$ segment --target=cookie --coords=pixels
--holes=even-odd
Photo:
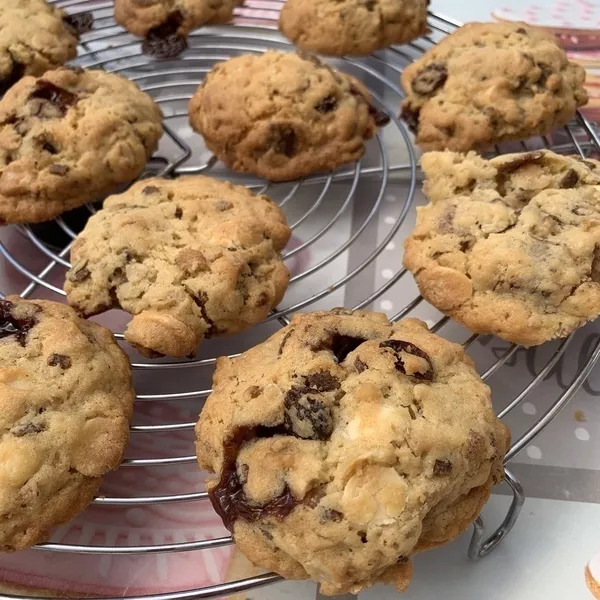
[[[419,37],[427,32],[427,10],[428,0],[287,0],[280,14],[279,28],[284,35],[301,49],[334,56],[353,55],[358,56],[367,55],[378,49],[385,48],[395,44],[403,44]]]
[[[255,564],[291,579],[311,578],[320,583],[323,594],[357,593],[376,582],[389,582],[404,590],[410,578],[412,554],[452,540],[474,520],[489,495],[491,486],[503,478],[502,462],[509,443],[509,432],[493,413],[489,388],[483,383],[462,348],[429,332],[425,324],[415,318],[392,324],[380,313],[338,309],[294,316],[290,325],[236,359],[219,358],[212,388],[196,427],[196,447],[200,467],[216,474],[206,482],[212,503],[233,535],[239,549]]]
[[[162,133],[161,112],[151,97],[140,91],[135,84],[115,74],[66,67],[45,73],[41,78],[25,77],[9,90],[0,103],[0,223],[28,223],[49,220],[66,211],[95,200],[137,177],[156,148]]]
[[[51,6],[43,0],[0,0],[0,22],[2,26],[0,30],[0,95],[25,75],[39,76],[49,70],[57,68],[76,56],[79,38],[74,19],[57,7]]]
[[[266,196],[257,196],[244,187],[200,176],[188,176],[173,180],[155,178],[138,182],[123,194],[109,197],[104,204],[104,208],[91,218],[71,249],[72,268],[67,274],[65,284],[68,300],[82,315],[89,316],[117,306],[134,315],[125,332],[125,338],[145,355],[187,356],[193,353],[204,338],[237,333],[264,319],[282,298],[290,276],[279,255],[291,234],[281,210]]]
[[[522,140],[534,135],[545,134],[567,123],[574,115],[577,108],[587,103],[587,94],[583,87],[586,72],[579,64],[571,63],[553,35],[521,23],[469,23],[444,39],[421,58],[408,66],[402,73],[402,85],[407,96],[402,105],[402,116],[416,135],[417,144],[428,150],[443,150],[467,151],[510,140]]]
[[[264,55],[242,55],[216,65],[209,73],[189,103],[190,122],[194,130],[203,134],[207,147],[233,171],[252,173],[274,181],[292,180],[315,172],[331,170],[342,164],[358,160],[365,153],[365,141],[374,136],[378,127],[385,125],[390,119],[373,105],[366,89],[355,79],[331,68],[314,57],[268,50]]]
[[[600,314],[600,162],[558,155],[547,150],[520,154],[509,154],[486,160],[473,153],[465,155],[448,152],[425,153],[421,162],[426,179],[424,190],[431,203],[419,208],[416,227],[405,243],[404,265],[412,272],[425,299],[456,321],[476,333],[493,334],[512,342],[529,346],[564,336]]]
[[[115,0],[115,20],[129,31],[135,35],[147,38],[143,45],[144,51],[160,58],[166,58],[174,56],[187,47],[185,38],[191,31],[203,25],[228,23],[232,19],[234,7],[242,5],[243,0]]]
[[[44,300],[25,301],[15,295],[0,301],[0,403],[0,512],[3,516],[0,531],[0,551],[20,550],[47,539],[52,528],[73,518],[89,504],[99,489],[103,474],[119,466],[129,435],[129,421],[133,407],[134,394],[128,360],[108,330],[94,323],[83,320],[68,306]]]

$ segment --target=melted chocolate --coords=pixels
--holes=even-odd
[[[249,522],[254,522],[266,516],[273,516],[279,519],[285,518],[294,508],[298,504],[287,486],[280,495],[264,504],[255,504],[248,499],[244,490],[238,474],[236,462],[239,451],[244,443],[256,438],[270,437],[283,433],[280,427],[260,427],[256,428],[248,427],[242,427],[224,444],[225,462],[220,481],[209,493],[209,497],[214,508],[229,531],[233,531],[233,525],[237,519],[241,518]]]
[[[399,352],[403,352],[425,359],[429,366],[428,370],[424,373],[415,372],[408,375],[417,379],[431,381],[433,378],[433,365],[428,355],[422,350],[409,342],[393,339],[380,343],[380,348],[392,350],[391,351],[396,355],[395,368],[403,374],[407,374],[405,368],[404,362]]]
[[[176,33],[183,22],[183,14],[179,11],[175,11],[170,14],[165,22],[149,31],[146,38],[142,44],[142,51],[146,54],[159,59],[163,59],[174,58],[187,48],[187,41],[185,37]]]
[[[12,302],[5,300],[0,300],[0,338],[4,338],[9,336],[14,335],[21,346],[25,346],[28,332],[34,327],[37,322],[35,318],[31,317],[19,318],[14,317],[12,313],[13,306]]]
[[[68,109],[68,108],[75,105],[78,99],[76,95],[44,79],[40,79],[36,83],[34,88],[30,94],[29,99],[41,99],[49,102],[59,109],[65,115]]]

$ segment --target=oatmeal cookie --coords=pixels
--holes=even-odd
[[[11,296],[0,301],[0,416],[0,512],[3,516],[0,531],[0,551],[20,550],[47,539],[52,528],[73,518],[90,503],[100,487],[102,476],[119,465],[129,436],[129,423],[134,401],[129,362],[109,331],[98,325],[79,318],[71,308],[63,304],[40,300],[31,301]]]
[[[426,152],[421,162],[426,178],[424,190],[431,203],[419,208],[415,230],[405,242],[404,265],[412,272],[425,299],[473,332],[496,335],[506,340],[529,346],[564,337],[600,313],[600,162],[558,155],[548,150],[504,155],[487,161],[473,153],[464,155],[448,152]]]
[[[289,325],[236,359],[219,358],[214,378],[214,386],[196,426],[196,448],[200,466],[216,475],[206,482],[211,501],[243,553],[255,564],[292,579],[313,578],[325,594],[357,593],[376,582],[389,582],[404,590],[410,578],[412,554],[452,540],[475,519],[489,495],[491,486],[503,478],[502,462],[509,443],[509,432],[493,413],[489,388],[483,383],[462,348],[429,332],[425,324],[414,318],[391,324],[382,313],[335,309],[328,312],[295,315]]]
[[[65,287],[69,303],[87,317],[117,306],[134,315],[125,332],[125,338],[147,356],[165,355],[184,356],[192,354],[204,338],[239,332],[264,319],[283,297],[290,276],[279,255],[291,234],[281,210],[266,196],[257,196],[244,187],[200,176],[188,176],[172,180],[153,178],[138,182],[123,194],[110,197],[104,202],[104,208],[92,217],[73,245],[71,252],[72,269],[67,273]]]
[[[335,56],[352,55],[358,56],[367,55],[378,49],[385,48],[395,44],[402,44],[419,37],[427,31],[427,10],[428,0],[287,0],[280,14],[279,27],[283,34],[304,50]]]
[[[377,128],[386,124],[389,117],[374,107],[367,91],[357,80],[333,69],[312,56],[269,51],[262,55],[245,55],[233,58],[214,67],[191,100],[189,106],[190,121],[193,128],[204,136],[207,147],[232,170],[252,173],[276,181],[292,180],[318,171],[331,170],[342,164],[358,160],[364,154],[366,141],[375,135]]]
[[[141,173],[162,135],[162,115],[156,103],[133,83],[122,77],[104,72],[65,67],[45,73],[42,78],[24,77],[0,101],[0,223],[28,223],[46,221],[115,190],[118,186],[129,182]]]
[[[443,40],[402,72],[402,84],[407,96],[402,105],[402,116],[416,135],[417,144],[428,150],[442,150],[467,151],[510,140],[522,140],[534,135],[545,134],[567,123],[574,115],[577,108],[587,103],[587,94],[584,89],[585,69],[569,60],[553,35],[522,23],[504,23],[469,23]]]

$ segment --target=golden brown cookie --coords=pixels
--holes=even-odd
[[[585,69],[569,60],[553,35],[522,23],[497,23],[469,23],[450,35],[405,69],[402,74],[402,85],[407,96],[402,105],[402,116],[416,135],[417,144],[428,150],[450,149],[460,151],[482,148],[508,140],[522,140],[534,135],[547,133],[567,123],[574,115],[577,108],[588,102],[584,87]]]
[[[287,0],[281,12],[279,23],[280,30],[296,45],[304,50],[335,56],[352,55],[367,55],[378,49],[408,42],[427,32],[427,8],[428,0]]]
[[[70,17],[61,9],[50,5],[43,0],[0,0],[0,95],[25,75],[39,76],[49,70],[57,68],[76,56],[79,38],[77,28],[77,19]]]
[[[330,170],[342,164],[358,160],[364,154],[366,141],[375,135],[377,128],[386,124],[389,118],[374,107],[366,90],[358,81],[331,68],[314,57],[268,50],[264,55],[243,55],[219,64],[210,72],[190,101],[189,110],[191,126],[204,136],[207,147],[232,170],[251,173],[276,181],[292,180],[315,172]]]
[[[212,388],[196,427],[196,447],[200,466],[215,474],[207,483],[210,498],[243,553],[257,565],[292,579],[313,578],[325,594],[357,593],[376,582],[389,582],[404,590],[410,578],[412,554],[455,538],[475,519],[489,495],[491,486],[503,478],[502,462],[509,443],[508,429],[493,415],[489,388],[483,383],[462,348],[429,332],[425,324],[415,318],[392,324],[380,313],[337,309],[294,316],[290,325],[236,359],[219,358]]]
[[[102,209],[90,219],[74,243],[71,252],[72,269],[67,273],[65,287],[69,303],[87,317],[117,306],[134,315],[125,332],[125,338],[146,355],[186,356],[192,354],[204,338],[237,333],[263,320],[282,298],[290,276],[279,254],[292,234],[280,209],[266,196],[257,196],[244,187],[201,176],[189,176],[173,180],[154,178],[138,182],[124,193],[107,198]]]
[[[24,77],[0,101],[0,223],[31,223],[49,220],[66,211],[95,200],[136,178],[142,171],[162,135],[162,115],[156,103],[133,83],[122,77],[101,71],[65,67],[46,72],[41,78]]]
[[[47,539],[50,529],[74,517],[90,503],[100,487],[102,476],[119,465],[129,436],[129,423],[134,401],[129,362],[109,331],[94,323],[83,320],[67,305],[41,300],[31,301],[11,296],[0,302],[0,452],[0,512],[3,516],[0,531],[0,551],[20,550]]]
[[[426,178],[424,190],[431,203],[418,208],[417,226],[405,243],[404,265],[412,272],[425,299],[450,317],[476,333],[493,334],[510,341],[528,346],[563,337],[600,314],[600,165],[599,161],[560,156],[548,150],[528,153],[503,155],[487,161],[473,153],[464,155],[448,152],[427,152],[420,161]]]

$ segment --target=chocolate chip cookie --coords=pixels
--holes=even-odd
[[[222,24],[232,20],[234,7],[242,5],[243,0],[115,0],[115,20],[136,36],[146,37],[143,47],[144,51],[159,58],[173,57],[187,47],[186,36],[194,29],[206,24]]]
[[[502,155],[487,161],[473,153],[464,155],[447,152],[426,153],[421,160],[426,179],[424,190],[431,203],[419,209],[416,227],[405,243],[404,264],[414,275],[423,296],[440,310],[474,332],[495,335],[507,340],[528,346],[563,337],[600,314],[600,162],[558,155],[549,151]]]
[[[47,539],[52,528],[73,518],[89,504],[100,487],[102,476],[119,465],[127,442],[134,397],[128,360],[109,331],[98,325],[80,318],[66,305],[43,300],[27,301],[14,295],[0,301],[0,452],[0,513],[3,517],[0,532],[0,551],[20,550]]]
[[[402,116],[416,135],[417,144],[428,150],[446,149],[466,151],[509,140],[521,140],[537,134],[544,134],[567,123],[574,115],[577,108],[587,103],[587,95],[583,87],[586,72],[580,65],[570,62],[554,36],[525,23],[469,23],[443,40],[420,59],[409,65],[402,73],[402,84],[407,96],[402,105]]]
[[[282,33],[302,49],[334,56],[353,55],[367,55],[378,49],[408,42],[427,32],[427,8],[428,0],[287,0],[281,12],[279,26]]]
[[[482,382],[462,348],[429,332],[423,322],[413,319],[390,324],[384,314],[338,309],[294,316],[290,325],[235,359],[219,358],[214,378],[214,386],[196,426],[196,447],[200,466],[216,474],[206,482],[211,501],[243,553],[255,564],[291,579],[313,578],[325,594],[357,593],[376,582],[389,582],[404,590],[411,576],[410,556],[453,539],[476,518],[493,485],[503,478],[502,462],[509,443],[509,432],[493,413],[489,388]]]
[[[45,73],[42,78],[26,77],[13,86],[0,102],[0,223],[28,223],[49,220],[66,211],[97,199],[139,176],[162,135],[161,112],[151,97],[139,90],[135,84],[115,74],[65,67]]]
[[[67,274],[65,285],[69,303],[87,317],[117,306],[134,315],[125,332],[125,338],[145,355],[187,356],[193,353],[204,338],[239,332],[264,319],[282,298],[290,276],[279,255],[291,233],[279,208],[267,196],[256,196],[244,187],[200,176],[190,176],[172,180],[155,178],[138,182],[124,194],[108,197],[102,210],[90,218],[84,230],[77,238],[71,250],[72,269]]]
[[[0,95],[25,75],[38,76],[49,70],[59,67],[77,55],[77,47],[79,39],[75,21],[59,8],[49,5],[43,0],[0,0]]]
[[[276,181],[292,180],[318,171],[330,170],[342,164],[358,160],[365,152],[365,141],[376,135],[377,129],[388,122],[388,117],[374,106],[367,91],[357,80],[333,69],[312,56],[269,51],[262,55],[241,55],[215,66],[190,101],[189,110],[191,126],[204,136],[207,147],[232,170],[251,173]]]

